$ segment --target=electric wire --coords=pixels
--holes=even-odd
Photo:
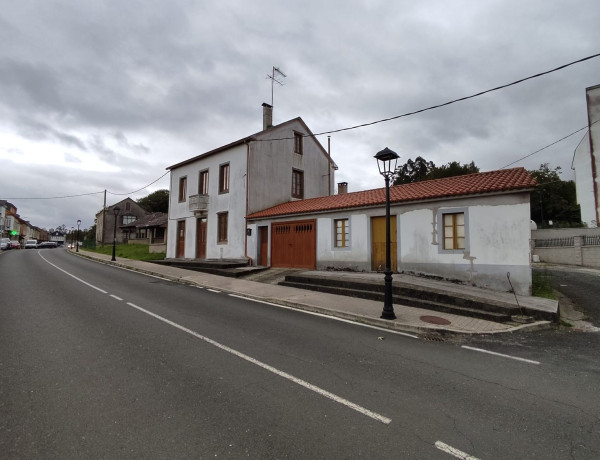
[[[369,126],[410,116],[439,108],[470,99],[505,88],[519,84],[523,82],[549,74],[576,64],[584,62],[600,56],[600,52],[571,62],[546,71],[535,74],[518,80],[467,96],[414,111],[374,121],[343,128],[305,135],[303,137],[313,137],[347,131]],[[22,197],[0,198],[7,200],[44,200],[68,198],[86,196],[104,193],[103,191],[82,194],[51,197]],[[531,154],[503,167],[502,169],[549,147],[587,128],[586,126]],[[112,195],[123,196],[135,193],[153,184],[167,175],[170,171],[167,172],[149,184],[132,192],[126,193],[117,193],[106,191]],[[276,141],[293,139],[293,137],[283,137],[285,138],[265,139],[252,139],[252,141]]]

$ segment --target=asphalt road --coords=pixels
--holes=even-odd
[[[59,249],[9,251],[0,256],[3,291],[0,300],[0,450],[3,458],[407,458],[456,459],[457,450],[479,459],[528,458],[600,458],[600,367],[564,360],[542,348],[509,346],[512,356],[497,356],[468,348],[461,341],[433,342],[242,299],[222,293],[177,284],[85,260]]]

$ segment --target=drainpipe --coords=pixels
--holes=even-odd
[[[328,136],[328,183],[328,187],[329,195],[331,196],[332,193],[331,188],[331,162],[330,143],[330,136]]]
[[[249,183],[250,185],[249,176],[249,160],[250,152],[249,145],[250,145],[248,141],[246,141],[247,152],[246,175],[246,188],[245,219],[245,223],[244,236],[245,242],[244,255],[248,262],[248,265],[251,266],[253,265],[253,259],[247,255],[248,244],[248,235],[247,231],[248,221],[247,221],[249,197]]]

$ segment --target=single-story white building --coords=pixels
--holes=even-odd
[[[437,277],[501,291],[510,291],[507,272],[517,295],[531,295],[530,230],[530,192],[537,183],[524,168],[514,168],[394,186],[390,188],[392,271]],[[247,215],[248,241],[248,254],[256,264],[274,267],[292,267],[322,270],[382,271],[385,267],[385,188],[370,190],[289,202]]]

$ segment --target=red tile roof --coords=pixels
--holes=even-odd
[[[443,198],[485,194],[494,194],[511,191],[528,190],[534,188],[537,184],[536,180],[522,167],[510,169],[493,171],[412,183],[390,187],[390,203],[396,203],[411,202]],[[385,188],[370,190],[288,202],[248,215],[248,219],[254,219],[296,214],[302,214],[372,206],[380,206],[385,204]]]

